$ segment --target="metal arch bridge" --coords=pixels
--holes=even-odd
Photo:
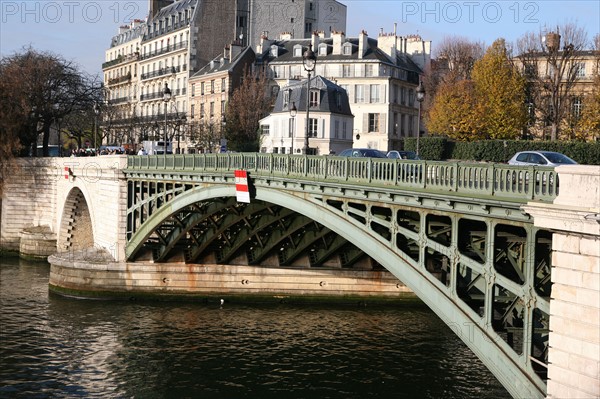
[[[481,164],[265,154],[208,154],[204,155],[130,156],[125,172],[128,188],[127,233],[126,257],[128,261],[150,257],[156,262],[177,258],[192,263],[271,265],[278,267],[335,268],[365,267],[365,258],[373,268],[384,267],[404,283],[440,317],[478,356],[514,397],[545,398],[549,318],[551,233],[534,227],[531,217],[519,208],[529,201],[551,202],[557,195],[558,175],[552,170],[493,164]],[[252,203],[236,202],[234,170],[245,169],[250,175]]]

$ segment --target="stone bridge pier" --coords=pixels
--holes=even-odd
[[[552,291],[550,305],[550,327],[548,357],[548,375],[547,398],[600,398],[600,167],[582,166],[562,166],[557,169],[560,179],[561,189],[559,194],[552,204],[530,203],[523,208],[534,217],[534,225],[553,231],[552,260]]]
[[[1,224],[1,240],[0,245],[3,250],[19,251],[23,255],[42,258],[57,252],[75,252],[93,247],[106,250],[115,261],[124,260],[127,197],[126,182],[122,170],[127,164],[127,156],[100,156],[92,157],[30,159],[19,160],[5,186],[2,203]]]

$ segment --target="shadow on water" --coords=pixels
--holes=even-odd
[[[161,398],[197,397],[208,398],[358,398],[370,397],[441,398],[494,398],[509,397],[507,393],[484,366],[434,314],[422,305],[400,305],[396,307],[347,307],[331,305],[264,305],[128,302],[77,300],[48,295],[49,265],[10,259],[0,262],[0,320],[2,344],[0,348],[0,397],[120,397]]]

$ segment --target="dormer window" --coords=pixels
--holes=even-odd
[[[294,46],[293,51],[293,56],[296,57],[302,57],[302,46],[299,44],[298,44]]]
[[[276,57],[278,57],[278,46],[276,45],[272,45],[270,49],[270,52],[271,56]]]
[[[345,43],[342,48],[343,55],[351,55],[352,53],[352,45],[349,43]]]
[[[326,56],[327,54],[327,44],[323,43],[322,42],[319,46],[318,51],[318,55],[321,56]]]
[[[318,90],[312,90],[310,91],[309,106],[311,107],[315,107],[319,105],[319,97],[320,91]]]

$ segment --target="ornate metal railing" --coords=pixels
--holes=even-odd
[[[196,154],[157,156],[128,156],[128,169],[156,170],[161,172],[193,172],[231,174],[237,169],[243,169],[251,172],[254,177],[267,177],[328,182],[362,186],[385,187],[432,193],[442,193],[470,197],[497,197],[508,201],[525,203],[532,200],[551,202],[556,198],[558,191],[558,176],[553,168],[512,166],[504,164],[427,161],[412,161],[388,159],[293,155],[283,154],[242,153],[227,153],[223,154]]]

